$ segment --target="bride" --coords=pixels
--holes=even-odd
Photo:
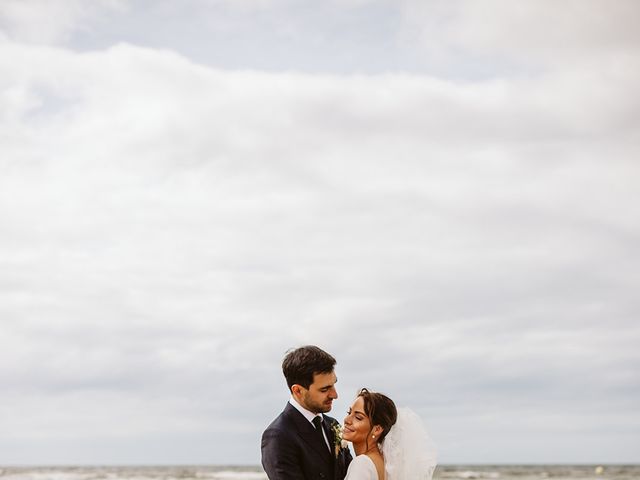
[[[436,464],[435,448],[425,432],[419,417],[409,409],[397,409],[393,401],[385,395],[362,388],[344,419],[343,439],[352,443],[356,456],[349,466],[344,480],[431,480]]]

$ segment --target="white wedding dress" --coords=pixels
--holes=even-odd
[[[376,468],[372,460],[366,455],[362,454],[355,457],[349,465],[346,475],[344,480],[379,480]]]
[[[385,479],[379,479],[373,462],[367,455],[359,455],[350,463],[345,480],[431,480],[437,463],[437,459],[435,446],[429,437],[419,416],[409,408],[399,408],[396,424],[392,427],[382,444],[381,448],[385,464]]]

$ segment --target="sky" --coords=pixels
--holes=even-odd
[[[0,0],[0,465],[109,464],[259,464],[261,432],[283,408],[289,396],[279,365],[289,348],[314,343],[336,356],[339,396],[331,415],[341,419],[361,386],[382,392],[421,415],[439,451],[440,463],[640,463],[640,273],[640,4],[634,0],[327,0],[319,3],[303,0]]]

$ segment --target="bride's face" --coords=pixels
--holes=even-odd
[[[364,401],[362,397],[357,397],[349,410],[347,415],[344,420],[343,439],[355,444],[365,442],[372,429],[369,417],[366,415],[364,407]]]

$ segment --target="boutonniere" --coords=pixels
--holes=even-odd
[[[336,458],[339,454],[341,449],[348,447],[348,442],[342,439],[343,431],[343,427],[339,423],[335,423],[332,425],[332,429],[334,436],[334,451]]]

